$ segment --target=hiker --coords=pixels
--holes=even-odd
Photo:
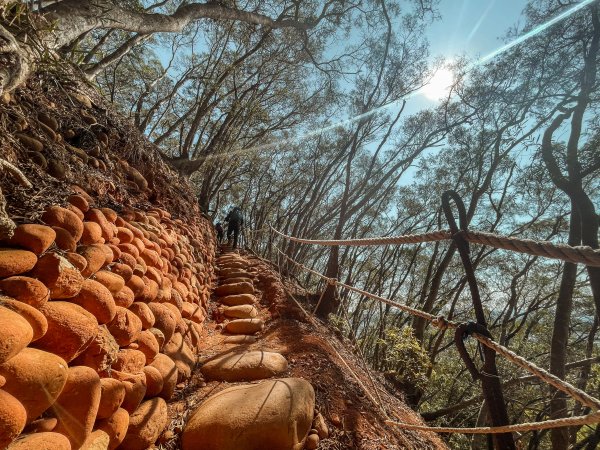
[[[217,222],[216,226],[215,224],[215,228],[217,235],[217,241],[220,245],[222,243],[224,236],[224,230],[222,225],[221,222]]]
[[[243,225],[243,219],[240,207],[235,206],[229,213],[225,219],[228,223],[227,234],[227,239],[229,244],[233,233],[233,248],[237,248],[238,238],[241,228]]]

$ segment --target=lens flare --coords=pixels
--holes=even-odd
[[[496,0],[492,0],[488,5],[486,9],[481,16],[467,37],[467,42],[470,42],[483,23],[486,18],[496,2]]]
[[[544,31],[553,25],[563,20],[587,6],[595,2],[597,0],[583,0],[582,2],[577,4],[546,22],[538,26],[514,40],[479,59],[473,66],[481,65],[512,48],[528,40],[538,34]]]
[[[246,154],[268,149],[292,143],[328,132],[365,119],[377,113],[390,109],[399,105],[404,101],[417,95],[423,94],[427,96],[428,88],[428,84],[394,101],[355,116],[315,129],[294,137],[279,140],[269,143],[229,152],[223,155],[209,155],[205,160],[217,159],[230,156]],[[598,0],[584,0],[575,5],[535,28],[468,65],[465,70],[465,74],[476,67],[484,64],[510,49],[523,43],[557,23],[565,19],[593,3]],[[434,99],[439,99],[440,95]]]

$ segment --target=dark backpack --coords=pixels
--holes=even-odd
[[[235,209],[230,212],[229,217],[229,222],[232,223],[236,223],[241,224],[242,222],[242,215],[241,210],[237,209]]]

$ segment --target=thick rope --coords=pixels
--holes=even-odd
[[[587,246],[580,246],[572,247],[565,244],[554,244],[550,242],[525,239],[521,239],[484,232],[470,230],[463,233],[466,240],[470,242],[490,246],[495,248],[509,250],[539,256],[592,266],[600,267],[600,251]],[[316,240],[299,238],[287,235],[271,227],[273,231],[282,237],[291,241],[308,244],[327,246],[361,246],[418,243],[445,240],[453,238],[449,231],[443,230],[420,234],[358,239],[334,240]]]
[[[423,425],[409,424],[404,422],[386,421],[387,424],[398,426],[404,429],[443,433],[483,434],[496,434],[514,432],[523,432],[574,426],[600,423],[600,411],[596,411],[587,415],[565,418],[548,420],[540,422],[531,422],[527,423],[494,427],[470,427],[466,428],[452,427],[432,427]]]
[[[477,403],[479,403],[483,400],[483,396],[479,394],[461,402],[442,408],[435,410],[425,411],[421,413],[427,422],[464,409]],[[503,389],[509,388],[521,383],[532,382],[543,382],[539,378],[533,375],[525,375],[505,381],[502,385]],[[565,364],[565,369],[569,370],[589,366],[590,364],[600,362],[600,357],[592,357],[580,360]]]
[[[300,243],[328,246],[338,246],[342,245],[361,246],[416,243],[429,242],[442,240],[446,240],[451,238],[449,230],[442,230],[421,234],[370,238],[343,240],[314,240],[294,237],[285,234],[272,227],[271,228],[273,232],[289,240]]]
[[[277,249],[279,253],[285,257],[288,261],[301,268],[325,280],[330,284],[337,285],[365,296],[397,308],[415,316],[420,317],[430,322],[435,326],[442,329],[449,328],[456,328],[458,324],[428,313],[424,311],[409,306],[405,304],[399,303],[346,284],[340,282],[335,279],[326,277],[320,273],[301,264],[292,259],[284,253]]]
[[[472,336],[484,345],[501,355],[514,364],[526,370],[546,383],[565,393],[582,404],[589,407],[593,410],[600,410],[600,401],[572,385],[562,380],[554,375],[532,363],[505,347],[492,340],[487,337],[477,333],[473,333]]]
[[[582,404],[591,408],[595,411],[600,410],[600,401],[572,385],[551,374],[543,369],[521,357],[507,348],[478,333],[472,333],[472,336],[484,345],[500,354],[516,365],[526,370],[543,381],[568,395]],[[587,424],[600,422],[600,411],[585,416],[563,419],[557,419],[530,424],[510,425],[499,427],[455,428],[431,427],[417,425],[405,424],[398,422],[388,422],[399,426],[418,427],[410,429],[416,429],[424,431],[445,432],[462,432],[470,434],[490,434],[518,431],[529,431],[535,429],[544,429]],[[324,279],[329,283],[351,290],[367,297],[398,308],[408,313],[422,318],[430,322],[439,329],[455,328],[459,325],[455,322],[449,321],[442,317],[437,317],[424,311],[379,296],[327,277],[318,272],[313,270],[294,260],[278,249],[279,254],[285,257],[291,263]],[[570,420],[588,420],[584,422],[567,422]],[[544,424],[544,428],[535,428],[537,424]],[[515,429],[510,427],[526,427],[523,429]]]
[[[539,241],[527,239],[518,239],[485,232],[468,230],[465,234],[465,239],[470,242],[489,246],[500,249],[509,250],[532,255],[558,259],[575,263],[580,263],[590,266],[600,266],[600,250],[595,250],[587,246],[578,246],[572,247],[565,244],[555,244],[545,241]]]
[[[387,420],[387,424],[401,427],[405,429],[443,433],[484,434],[495,434],[531,431],[582,425],[595,424],[600,423],[600,401],[581,390],[555,376],[487,337],[473,332],[473,337],[486,346],[507,359],[514,364],[526,370],[546,383],[565,393],[580,403],[593,409],[593,413],[583,416],[547,420],[542,422],[534,422],[496,427],[475,427],[469,428],[447,427],[434,427],[397,422]],[[385,303],[422,318],[441,328],[456,328],[457,324],[409,306],[379,296],[327,277],[295,261],[284,253],[278,250],[288,261],[324,279],[328,282],[345,288],[365,296]]]

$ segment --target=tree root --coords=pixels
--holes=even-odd
[[[9,217],[6,211],[6,200],[0,188],[0,239],[8,239],[13,236],[16,225]],[[6,172],[12,175],[20,185],[27,188],[31,188],[32,184],[18,168],[4,159],[0,159],[0,173],[4,173]]]
[[[25,51],[18,43],[10,31],[0,25],[0,94],[13,90],[25,81],[30,71],[29,59]]]

